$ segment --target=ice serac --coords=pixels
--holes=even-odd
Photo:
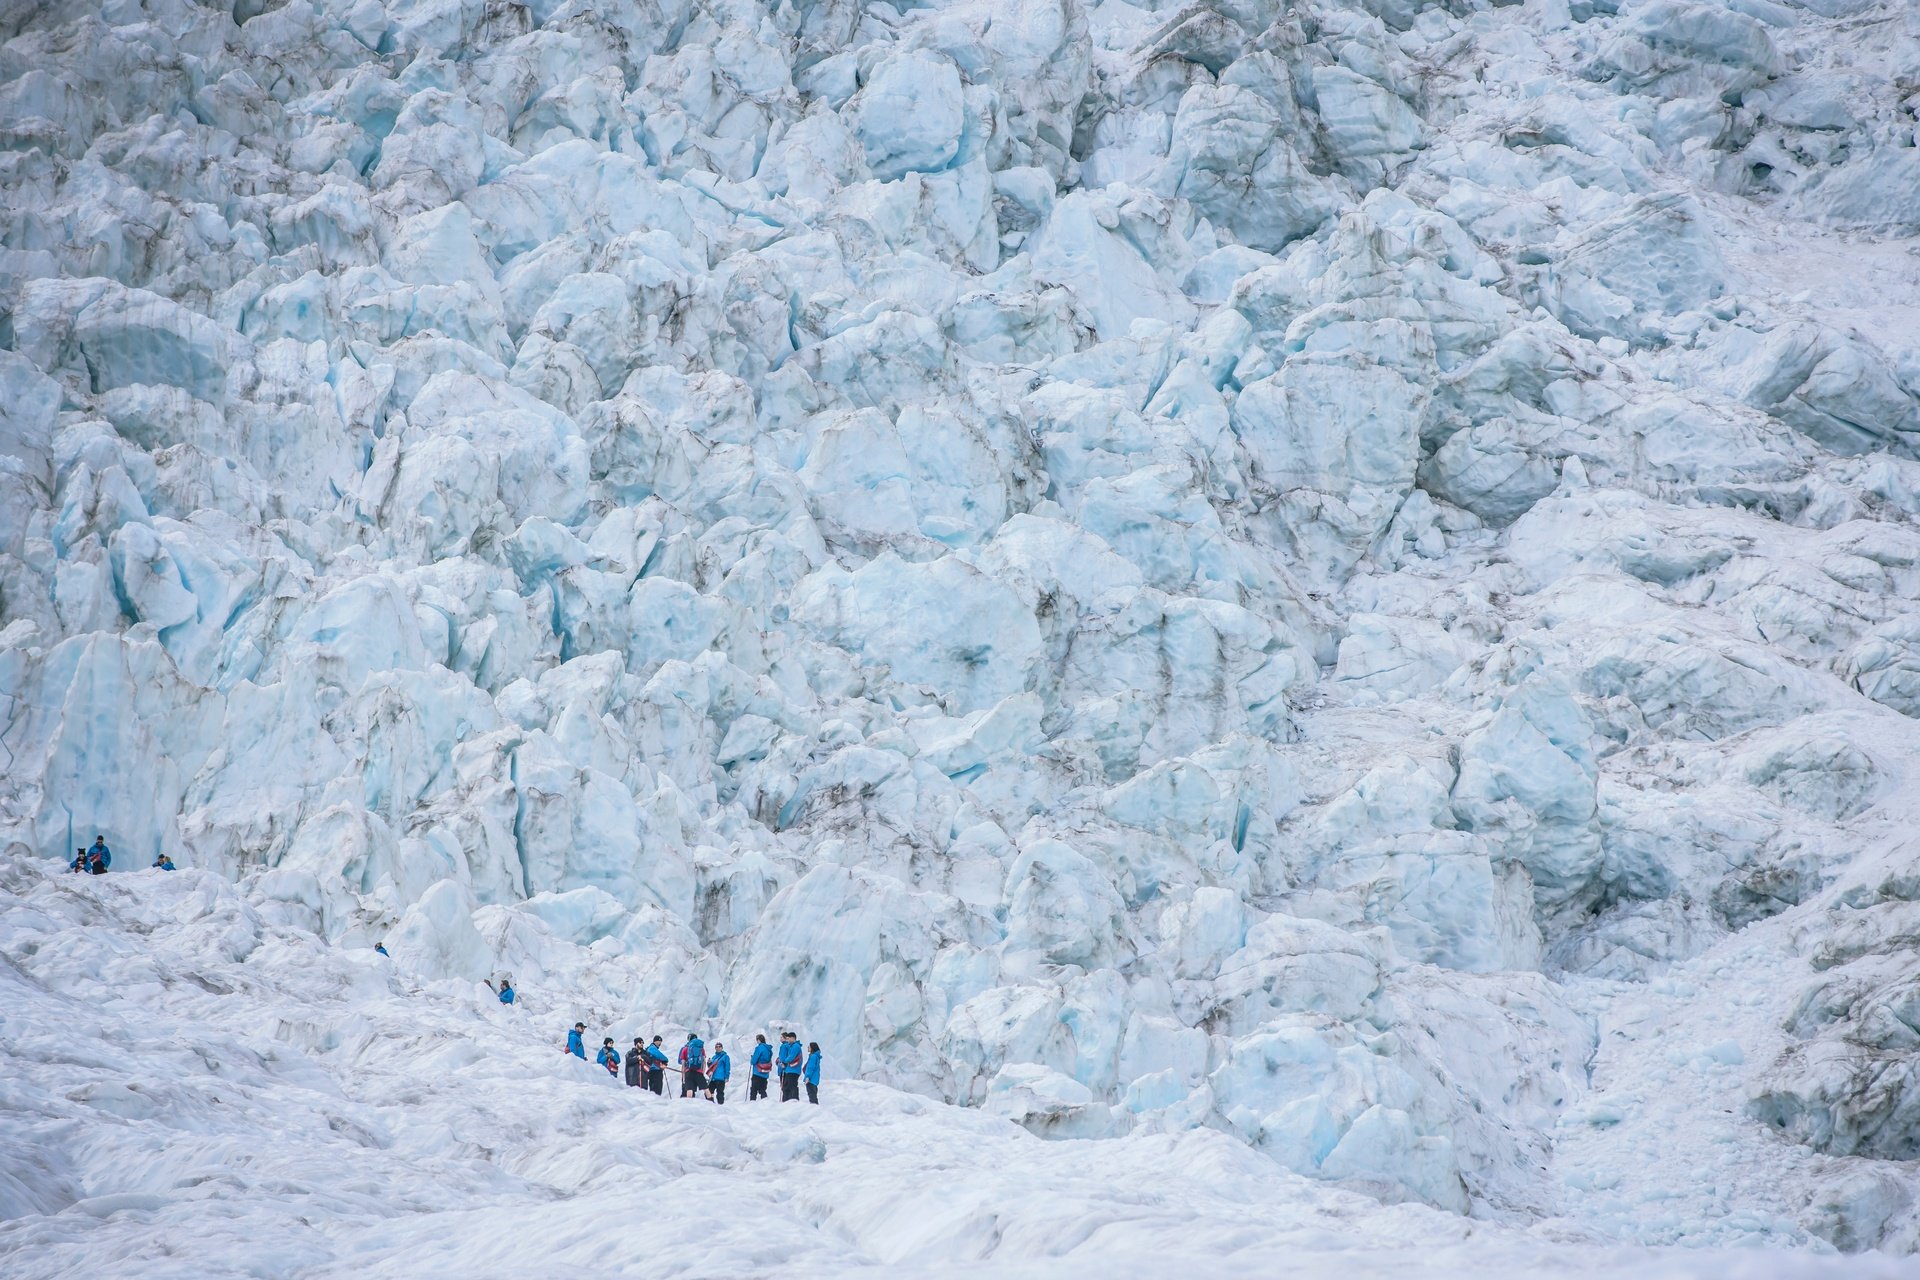
[[[1107,1178],[1137,1159],[1382,1222],[1515,1227],[1537,1239],[1912,1251],[1916,1240],[1913,770],[1920,759],[1920,167],[1914,142],[1916,10],[1902,0],[1204,0],[955,0],[948,2],[123,0],[12,6],[0,17],[0,763],[0,978],[37,1010],[59,1008],[71,954],[137,995],[166,992],[161,1031],[215,1025],[215,995],[275,1031],[245,1058],[274,1079],[376,1053],[371,1011],[402,989],[429,1003],[435,1072],[492,1071],[488,1036],[514,1034],[475,980],[511,971],[536,1014],[726,1039],[795,1026],[891,1122],[988,1135]],[[0,1142],[0,1205],[56,1237],[82,1219],[116,1241],[66,1269],[193,1246],[148,1199],[319,1183],[304,1171],[237,1186],[181,1168],[135,1186],[110,1157],[157,1082],[67,1084],[50,1042],[0,1035],[48,1119],[25,1156]],[[805,1227],[891,1260],[1077,1249],[1010,1181],[963,1203],[923,1166],[929,1198],[830,1206]],[[574,1158],[461,1110],[444,1203],[483,1207],[509,1183],[552,1205],[654,1153]],[[802,1133],[678,1129],[666,1148],[837,1176],[848,1128],[808,1111]],[[307,1099],[294,1146],[420,1151],[369,1121]],[[257,1018],[255,962],[328,974],[296,1011]],[[98,833],[117,851],[104,883],[37,876]],[[546,1100],[606,1082],[528,1050]],[[244,1055],[154,1053],[180,1089]],[[127,878],[164,851],[185,869],[163,888]]]

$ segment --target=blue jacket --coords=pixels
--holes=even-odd
[[[569,1030],[567,1037],[566,1051],[584,1059],[585,1055],[582,1034],[579,1030]]]
[[[620,1053],[611,1046],[602,1046],[596,1057],[596,1061],[610,1072],[616,1071],[620,1064]]]
[[[683,1047],[683,1066],[689,1070],[701,1070],[705,1064],[705,1043],[696,1036],[690,1039]]]
[[[715,1083],[725,1082],[730,1079],[730,1056],[726,1051],[722,1050],[714,1053],[708,1077],[709,1081]]]
[[[756,1045],[752,1053],[750,1061],[753,1074],[764,1077],[769,1076],[771,1072],[773,1059],[773,1051],[771,1046],[763,1043]]]
[[[667,1055],[662,1047],[658,1045],[648,1045],[644,1051],[654,1069],[664,1068],[668,1061]]]
[[[510,986],[503,984],[498,993],[498,999],[501,1004],[513,1004],[515,1000],[515,992]]]
[[[783,1043],[780,1047],[778,1057],[780,1074],[784,1076],[801,1074],[803,1051],[799,1043]]]
[[[815,1051],[807,1056],[804,1067],[804,1079],[806,1083],[817,1086],[820,1082],[821,1056],[819,1052]]]
[[[111,862],[111,853],[109,848],[99,841],[87,851],[90,858],[97,854],[99,855],[103,866],[110,868]]]

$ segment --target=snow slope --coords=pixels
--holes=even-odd
[[[1455,1256],[1461,1267],[1790,1268],[1825,1250],[1920,1249],[1920,856],[1910,778],[1920,757],[1919,10],[1901,0],[1208,0],[1204,3],[333,0],[38,2],[0,13],[0,843],[8,860],[9,1085],[22,1119],[0,1248],[55,1270],[172,1248],[197,1275],[284,1236],[299,1266],[393,1269],[429,1244],[392,1215],[550,1213],[559,1231],[454,1239],[447,1268],[513,1248],[613,1249],[617,1194],[656,1176],[759,1197],[686,1241],[742,1266],[773,1232],[827,1265],[972,1257],[1041,1268],[1059,1248],[1154,1258],[1402,1248],[1329,1268]],[[804,1120],[664,1113],[555,1066],[552,1039],[578,1015],[616,1035],[795,1027],[826,1045],[832,1112]],[[191,1188],[270,1130],[270,1166],[197,1202]],[[46,876],[98,832],[118,851],[104,883]],[[1594,1252],[1667,1244],[1761,1247],[1747,1262]],[[132,1036],[169,1092],[142,1098],[111,1045]],[[1194,1186],[1120,1189],[1131,1163],[1194,1171]],[[530,1007],[502,1016],[479,981],[507,971]]]
[[[526,1275],[572,1270],[720,1273],[794,1267],[836,1274],[1163,1274],[1183,1263],[1371,1277],[1397,1274],[1871,1277],[1912,1274],[1902,1263],[1716,1250],[1646,1250],[1573,1243],[1577,1232],[1496,1228],[1416,1205],[1389,1206],[1310,1182],[1214,1131],[1047,1142],[1006,1121],[866,1083],[828,1085],[821,1107],[653,1099],[554,1049],[560,1018],[536,1007],[504,1010],[456,981],[410,983],[372,952],[328,947],[307,930],[270,924],[227,884],[203,871],[76,880],[12,858],[0,873],[10,934],[4,1005],[11,1140],[0,1157],[6,1216],[0,1238],[9,1276],[48,1277],[103,1270],[147,1276]]]

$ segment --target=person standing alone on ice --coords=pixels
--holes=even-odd
[[[696,1096],[704,1089],[705,1051],[704,1043],[695,1032],[690,1031],[679,1055],[682,1072],[681,1097]]]
[[[809,1042],[807,1046],[807,1055],[803,1070],[808,1102],[818,1105],[818,1089],[820,1081],[821,1055],[818,1042]]]
[[[577,1022],[567,1036],[565,1052],[570,1053],[584,1060],[586,1056],[583,1039],[585,1028],[584,1023]]]
[[[644,1087],[646,1054],[643,1037],[635,1037],[632,1047],[626,1054],[624,1060],[625,1082],[628,1087]]]
[[[499,1003],[509,1005],[515,1003],[516,995],[508,977],[503,976],[498,988],[494,988],[491,981],[486,981],[486,985],[496,993]]]
[[[802,1068],[802,1050],[795,1033],[787,1031],[781,1033],[781,1042],[778,1055],[778,1063],[782,1089],[781,1101],[798,1101]]]
[[[750,1074],[749,1101],[766,1099],[773,1061],[773,1051],[763,1034],[756,1034],[756,1044],[750,1056]]]
[[[711,1068],[708,1076],[710,1096],[717,1105],[724,1105],[727,1082],[730,1078],[730,1058],[721,1042],[716,1041],[711,1062]]]

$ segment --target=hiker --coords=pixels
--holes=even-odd
[[[625,1084],[630,1087],[644,1087],[646,1051],[643,1038],[635,1036],[632,1047],[626,1054],[624,1060]]]
[[[152,866],[153,869],[160,869],[166,871],[172,871],[176,869],[175,865],[169,856],[163,853],[156,858]]]
[[[808,1042],[806,1059],[803,1070],[808,1102],[817,1105],[819,1100],[818,1095],[818,1088],[820,1080],[821,1056],[819,1045],[815,1042]]]
[[[708,1077],[710,1098],[718,1105],[724,1105],[726,1088],[730,1075],[730,1058],[721,1042],[716,1041]]]
[[[69,865],[69,871],[75,873],[85,873],[88,869],[88,860],[87,851],[84,847],[76,848],[76,853]]]
[[[646,1087],[657,1095],[663,1095],[664,1071],[668,1060],[660,1035],[655,1035],[646,1050],[649,1067]]]
[[[778,1055],[778,1065],[782,1088],[781,1101],[797,1101],[799,1097],[799,1088],[802,1071],[802,1050],[795,1032],[783,1030]]]
[[[704,1090],[705,1046],[695,1031],[689,1031],[687,1040],[680,1051],[679,1058],[682,1071],[681,1097],[696,1096]]]
[[[567,1036],[565,1052],[570,1053],[584,1060],[585,1056],[583,1039],[585,1028],[584,1023],[577,1022]]]
[[[596,1061],[606,1069],[609,1074],[617,1077],[619,1073],[621,1060],[619,1051],[614,1047],[614,1043],[611,1037],[606,1037],[596,1056]]]
[[[769,1080],[772,1071],[773,1051],[763,1034],[756,1034],[756,1044],[750,1056],[749,1100],[764,1100],[767,1096]]]
[[[382,943],[377,942],[374,947],[375,951],[382,956],[390,958],[390,954]]]
[[[517,994],[511,986],[509,977],[503,976],[497,989],[490,980],[484,980],[489,989],[495,992],[499,1003],[507,1005],[514,1004]]]
[[[91,874],[104,874],[111,866],[111,853],[102,836],[97,835],[93,845],[87,852]]]

